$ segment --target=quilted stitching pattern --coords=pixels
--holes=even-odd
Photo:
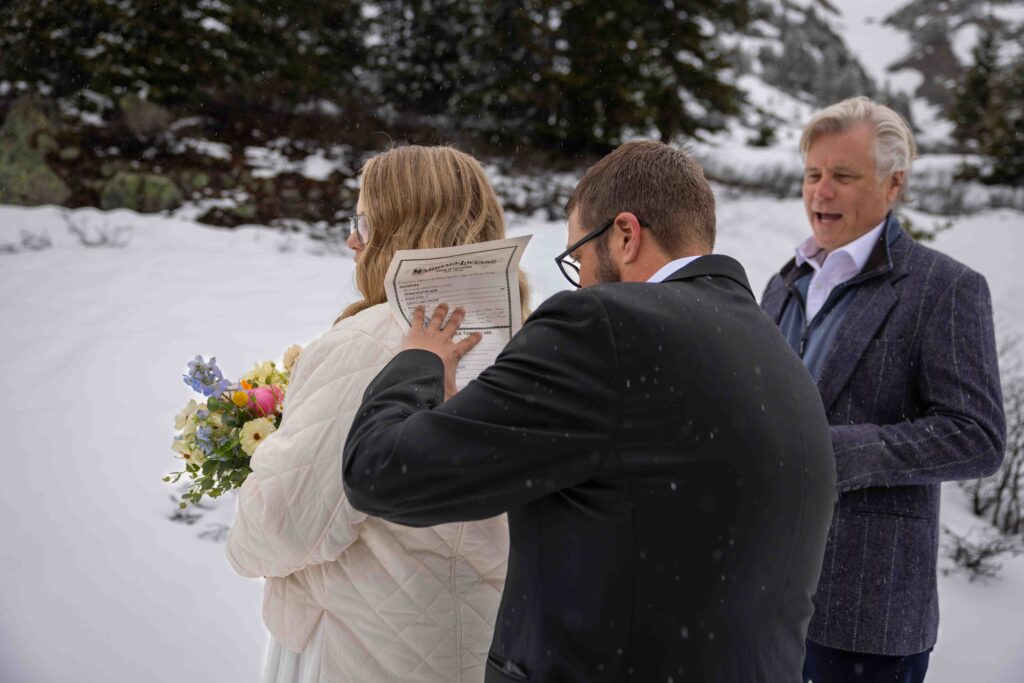
[[[366,386],[401,346],[402,332],[384,304],[341,322],[304,350],[295,368],[280,429],[263,442],[252,461],[253,472],[242,488],[227,551],[232,566],[244,576],[266,576],[263,613],[268,630],[288,649],[300,653],[322,619],[325,626],[321,673],[324,682],[341,683],[482,681],[487,653],[504,582],[509,535],[505,518],[419,529],[393,524],[358,513],[345,500],[340,469],[342,446]]]

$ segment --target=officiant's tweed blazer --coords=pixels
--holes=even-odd
[[[917,243],[904,232],[892,214],[863,272],[874,275],[855,287],[818,382],[832,432],[839,496],[830,530],[808,639],[833,648],[882,655],[904,655],[921,652],[935,645],[939,620],[936,582],[941,482],[987,476],[999,467],[1004,453],[1005,429],[989,292],[984,278],[953,259]],[[777,324],[787,305],[798,305],[792,293],[796,265],[792,261],[770,280],[762,301],[763,308]]]
[[[508,534],[506,517],[413,529],[363,515],[348,504],[341,482],[342,447],[367,384],[399,350],[405,335],[383,303],[342,321],[302,351],[286,394],[281,427],[261,444],[251,460],[252,471],[242,488],[227,550],[229,562],[244,577],[266,576],[263,615],[268,630],[287,650],[302,652],[318,624],[324,628],[320,681],[334,683],[433,682],[481,683],[506,573]]]

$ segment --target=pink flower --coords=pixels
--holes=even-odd
[[[280,403],[283,399],[284,393],[278,385],[264,385],[248,391],[251,401],[251,405],[259,415],[264,416],[279,414]]]

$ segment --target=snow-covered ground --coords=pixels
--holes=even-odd
[[[231,520],[230,496],[191,526],[172,522],[174,491],[160,479],[177,465],[170,450],[174,415],[191,395],[179,377],[195,354],[216,355],[226,374],[237,376],[258,360],[277,357],[290,345],[315,339],[354,296],[351,259],[315,243],[261,229],[216,230],[181,219],[85,209],[71,212],[72,219],[95,235],[122,227],[123,248],[85,248],[70,234],[58,209],[0,207],[0,245],[23,242],[23,236],[49,239],[50,248],[0,256],[0,357],[6,361],[0,409],[4,471],[0,483],[0,681],[16,683],[214,681],[254,681],[259,679],[266,639],[260,619],[261,583],[236,577],[225,562],[223,543],[199,535]],[[942,626],[929,683],[1006,683],[1024,680],[1024,557],[1007,561],[997,580],[970,584],[961,574],[941,578]],[[994,210],[960,219],[935,244],[985,274],[991,286],[1001,326],[1024,330],[1024,286],[1014,260],[1024,253],[1024,214]],[[733,255],[744,264],[757,294],[808,231],[799,200],[720,199],[718,252]],[[515,218],[510,232],[535,234],[524,261],[539,301],[564,286],[551,258],[565,247],[562,223]],[[949,489],[943,521],[962,532],[974,523],[958,490]],[[929,226],[937,219],[910,211],[917,226]]]

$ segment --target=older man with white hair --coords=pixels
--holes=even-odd
[[[1005,431],[989,292],[984,278],[953,259],[920,245],[904,232],[892,209],[904,192],[916,147],[910,127],[898,113],[861,96],[828,107],[809,121],[799,145],[805,161],[803,196],[812,235],[796,247],[796,254],[769,283],[761,302],[817,382],[831,428],[839,495],[831,525],[807,643],[803,680],[816,682],[923,682],[939,625],[936,574],[941,482],[985,476],[998,469],[1004,454]]]

